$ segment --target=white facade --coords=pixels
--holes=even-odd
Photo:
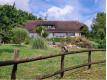
[[[54,33],[54,37],[62,37],[66,36],[66,33]]]
[[[81,33],[76,32],[75,35],[76,36],[81,36]]]
[[[74,37],[77,36],[81,36],[81,33],[77,32],[70,32],[68,33],[49,33],[48,38],[57,37],[61,37],[70,36]],[[36,37],[37,35],[37,33],[30,33],[30,37]]]
[[[49,33],[48,37],[50,38],[54,37],[53,33]]]

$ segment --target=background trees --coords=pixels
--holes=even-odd
[[[31,13],[27,13],[27,12],[21,10],[17,10],[14,6],[6,5],[2,5],[4,6],[0,6],[0,27],[1,25],[0,30],[7,31],[12,28],[16,26],[20,25],[27,20],[33,20],[37,19],[37,17],[32,15]]]
[[[81,30],[81,35],[87,37],[87,39],[90,35],[89,29],[87,25],[83,25],[80,30]]]
[[[102,12],[98,13],[97,13],[96,17],[93,21],[93,23],[91,27],[92,29],[90,33],[91,35],[91,40],[92,40],[98,43],[99,44],[99,48],[105,48],[106,46],[106,13]]]
[[[15,3],[13,6],[9,5],[0,5],[0,33],[2,33],[1,37],[2,35],[1,39],[2,37],[2,42],[6,42],[4,43],[10,42],[11,38],[11,34],[10,36],[12,28],[17,27],[15,26],[19,27],[25,22],[27,21],[25,20],[36,20],[41,19],[36,17],[38,16],[34,16],[30,13],[20,10],[19,10],[15,8]]]
[[[106,34],[106,14],[102,12],[103,13],[97,13],[96,17],[93,21],[93,23],[91,27],[92,29],[91,33],[93,38],[102,39],[104,39]]]
[[[30,13],[20,10],[19,10],[15,8],[15,3],[13,6],[9,5],[0,5],[0,42],[8,43],[11,42],[13,34],[12,33],[12,29],[16,27],[21,27],[23,24],[24,22],[25,24],[26,20],[42,20],[42,18],[35,16]],[[106,46],[105,42],[106,44],[106,13],[102,12],[99,13],[98,12],[96,16],[93,20],[93,22],[91,26],[91,31],[89,31],[87,26],[85,24],[81,29],[82,32],[80,33],[83,35],[92,41],[93,41],[92,43],[94,42],[95,45],[97,42],[98,48],[105,48]],[[41,36],[45,38],[48,36],[48,32],[46,28],[42,27],[41,28],[40,26],[36,28],[36,32]]]

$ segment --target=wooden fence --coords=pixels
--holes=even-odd
[[[19,60],[19,50],[17,49],[14,50],[14,60],[2,61],[0,61],[0,67],[4,66],[13,65],[13,68],[11,74],[11,80],[15,80],[16,78],[16,74],[18,66],[18,64],[30,62],[35,61],[46,59],[56,57],[61,56],[60,70],[57,71],[51,74],[48,74],[37,77],[35,77],[36,80],[40,80],[48,78],[58,74],[60,74],[61,79],[64,75],[64,72],[75,69],[80,68],[86,66],[88,66],[88,69],[90,69],[92,64],[97,64],[106,62],[106,60],[102,60],[94,62],[91,61],[91,55],[92,53],[90,52],[97,51],[107,51],[104,49],[97,49],[93,50],[93,49],[88,50],[74,51],[67,51],[63,46],[61,54],[52,55],[44,56],[35,57],[31,58],[27,58]],[[68,68],[64,68],[64,57],[67,55],[73,54],[77,54],[84,53],[84,52],[88,52],[88,62],[84,64],[73,66]]]

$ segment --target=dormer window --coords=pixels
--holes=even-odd
[[[46,26],[47,25],[41,27],[45,27],[45,28],[54,30],[55,28],[55,26],[48,25]]]
[[[48,29],[55,29],[55,26],[47,26]]]

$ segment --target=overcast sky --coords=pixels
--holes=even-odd
[[[16,7],[19,9],[21,9],[25,11],[27,11],[33,14],[44,18],[46,15],[47,17],[47,19],[50,20],[77,20],[86,24],[87,24],[89,27],[92,22],[92,20],[95,16],[97,12],[101,12],[104,11],[105,13],[106,0],[0,0],[0,3],[1,5],[8,4],[12,5],[15,1],[16,5]]]

